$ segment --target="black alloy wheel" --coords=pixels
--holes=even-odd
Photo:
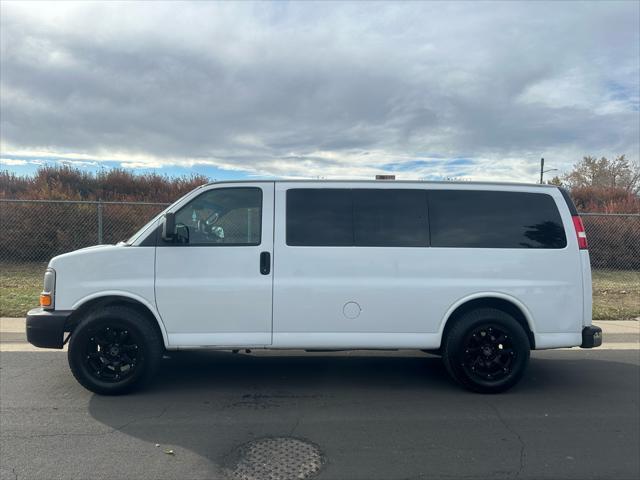
[[[510,389],[522,378],[529,361],[531,345],[523,326],[510,314],[494,308],[480,308],[468,312],[453,321],[454,322],[442,342],[443,361],[448,372],[454,379],[469,390],[482,393],[498,393]]]
[[[467,335],[464,346],[463,364],[466,374],[487,381],[498,381],[510,375],[515,364],[516,354],[512,341],[505,329],[495,324],[486,324],[474,329]]]
[[[79,383],[89,390],[102,395],[115,395],[128,392],[148,382],[157,371],[164,349],[162,337],[157,326],[153,324],[154,320],[134,309],[124,306],[108,306],[89,312],[79,323],[72,332],[69,344],[68,359],[72,373]]]
[[[118,382],[124,380],[134,373],[141,354],[140,349],[135,338],[135,333],[127,329],[113,325],[111,326],[102,326],[98,331],[92,332],[87,342],[85,359],[87,370],[99,380],[107,382]]]

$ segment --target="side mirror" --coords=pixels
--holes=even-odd
[[[176,235],[175,213],[169,212],[165,214],[162,226],[162,239],[166,241],[173,241]]]

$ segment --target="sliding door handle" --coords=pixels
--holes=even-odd
[[[261,252],[260,257],[260,273],[263,275],[269,275],[270,271],[270,264],[271,262],[270,257],[270,253],[268,252]]]

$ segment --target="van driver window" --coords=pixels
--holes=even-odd
[[[175,215],[176,232],[180,239],[179,244],[198,245],[259,245],[261,241],[262,193],[260,188],[223,188],[213,189],[201,194],[179,210]]]

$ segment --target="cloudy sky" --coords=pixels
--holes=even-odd
[[[585,154],[638,158],[640,147],[640,2],[544,2],[317,3],[303,2],[243,3],[184,2],[36,3],[1,1],[0,151],[3,167],[25,174],[44,162],[69,162],[89,170],[111,165],[170,174],[203,173],[215,178],[278,177],[372,178],[376,173],[394,173],[400,178],[448,178],[536,181],[539,158],[544,155],[548,167],[565,171]]]

